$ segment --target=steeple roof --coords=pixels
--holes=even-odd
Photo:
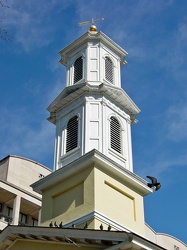
[[[116,43],[106,35],[102,32],[92,32],[88,31],[77,39],[61,50],[59,52],[60,56],[61,54],[61,58],[60,62],[64,65],[67,66],[67,55],[73,50],[90,41],[96,40],[100,40],[100,42],[104,44],[110,48],[110,49],[115,51],[115,53],[118,53],[120,57],[121,61],[121,65],[126,64],[125,57],[128,53],[123,49]]]

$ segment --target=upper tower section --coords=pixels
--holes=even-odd
[[[81,83],[86,82],[92,85],[98,85],[102,83],[106,83],[120,88],[121,86],[120,67],[126,63],[125,58],[128,53],[103,33],[102,32],[98,32],[93,28],[96,26],[91,26],[90,30],[66,47],[59,52],[61,57],[60,61],[67,69],[66,87]]]

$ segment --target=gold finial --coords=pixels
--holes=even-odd
[[[97,30],[97,28],[94,24],[95,22],[104,20],[104,18],[96,19],[95,21],[92,17],[92,20],[90,21],[83,22],[79,23],[79,26],[83,26],[88,24],[91,23],[93,24],[90,26],[90,27],[89,31],[92,32],[96,32]]]

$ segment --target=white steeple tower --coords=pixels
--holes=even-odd
[[[83,228],[85,224],[91,229],[99,229],[101,223],[105,230],[109,226],[114,230],[128,230],[145,235],[143,197],[152,192],[145,181],[133,173],[131,138],[131,125],[136,123],[136,116],[139,112],[138,108],[121,87],[120,70],[124,63],[127,52],[101,32],[97,32],[95,26],[92,25],[90,30],[59,52],[61,56],[61,62],[67,69],[66,87],[48,107],[50,114],[49,121],[56,125],[55,159],[54,166],[54,172],[32,185],[35,191],[42,193],[41,225],[46,226],[55,221],[59,224],[63,222],[64,227],[70,227],[75,224],[77,228]]]
[[[55,160],[54,171],[64,166],[90,151],[95,149],[127,169],[133,172],[131,140],[131,125],[136,122],[136,115],[140,110],[121,87],[121,80],[120,73],[121,67],[126,63],[125,58],[128,53],[124,50],[102,32],[98,32],[91,26],[90,30],[59,52],[61,57],[60,62],[65,66],[67,71],[66,84],[65,88],[53,102],[49,105],[48,110],[50,114],[49,120],[56,125]]]

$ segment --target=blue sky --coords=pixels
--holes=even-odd
[[[5,28],[13,38],[11,44],[0,40],[0,111],[1,115],[0,124],[0,160],[11,153],[32,159],[52,168],[53,162],[55,127],[46,120],[49,115],[46,108],[65,86],[65,69],[59,62],[58,51],[88,30],[89,26],[79,27],[78,23],[87,20],[104,17],[104,21],[96,23],[99,29],[116,42],[129,53],[127,58],[128,64],[123,67],[121,72],[122,86],[142,111],[137,117],[140,122],[132,127],[134,172],[145,179],[147,175],[155,176],[162,184],[161,190],[145,197],[145,221],[157,232],[163,232],[174,236],[187,243],[187,215],[186,211],[187,203],[186,191],[187,161],[187,68],[186,64],[187,56],[187,0],[104,0],[100,1],[74,0],[8,0],[3,2],[11,8],[0,7],[1,27]]]

